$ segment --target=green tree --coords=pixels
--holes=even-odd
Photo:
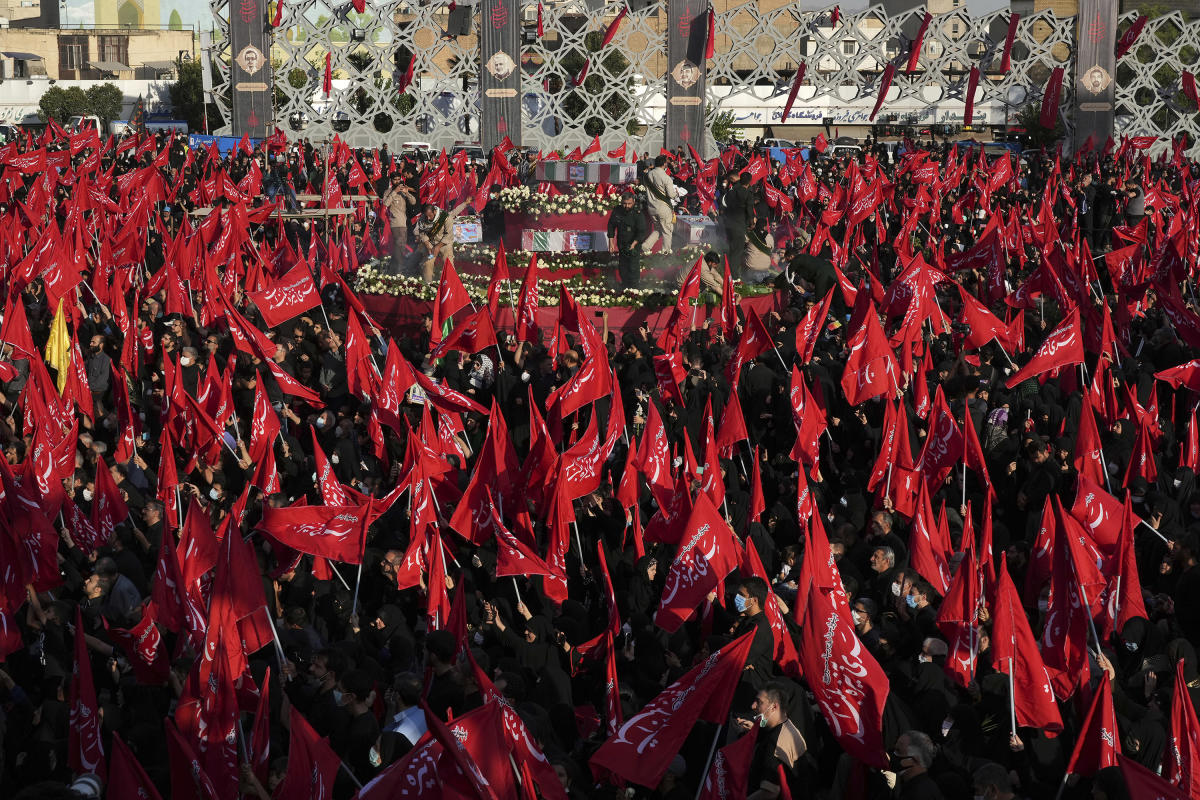
[[[168,87],[169,95],[176,117],[187,122],[190,131],[203,131],[205,109],[202,78],[202,64],[197,60],[185,61],[179,60],[177,64],[177,80]]]
[[[43,121],[52,119],[59,123],[64,123],[72,116],[89,114],[88,98],[85,92],[79,87],[71,87],[67,89],[57,86],[50,86],[43,95],[39,103],[39,118]]]
[[[124,102],[124,95],[120,88],[111,83],[100,83],[89,88],[86,92],[87,112],[100,118],[101,122],[105,125],[109,122],[120,118]]]
[[[178,10],[176,9],[171,12],[168,25],[171,30],[182,30],[183,28],[182,20]]]
[[[712,136],[715,142],[726,142],[732,139],[737,129],[735,114],[731,111],[721,111],[712,118],[710,127]]]
[[[1016,121],[1019,126],[1023,127],[1030,137],[1032,148],[1048,149],[1065,136],[1065,128],[1060,117],[1056,116],[1054,127],[1048,128],[1042,125],[1040,121],[1041,106],[1040,102],[1026,104],[1016,115]]]

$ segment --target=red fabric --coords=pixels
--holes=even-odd
[[[1134,22],[1118,40],[1116,47],[1116,57],[1119,61],[1134,45],[1138,39],[1148,20],[1146,15],[1140,14]]]
[[[161,796],[145,771],[132,752],[115,731],[111,739],[112,751],[109,767],[109,778],[107,788],[108,795],[112,797],[133,798],[140,800],[161,800]]]
[[[107,767],[102,746],[99,711],[93,680],[90,655],[84,639],[85,631],[80,611],[77,607],[75,618],[74,654],[75,660],[71,678],[69,698],[69,723],[68,764],[75,773],[93,772],[103,779],[107,779]]]
[[[590,762],[593,773],[599,777],[605,773],[648,788],[656,787],[698,719],[723,724],[752,642],[753,633],[747,633],[710,656],[660,693],[638,713],[625,722],[616,735],[611,737],[592,755]]]
[[[719,749],[714,756],[700,791],[699,800],[745,800],[749,786],[750,770],[759,728],[755,726],[731,743]]]
[[[964,557],[955,574],[938,613],[937,625],[948,644],[949,650],[944,668],[946,673],[965,689],[974,679],[980,639],[978,625],[979,618],[981,579],[977,570],[973,549],[964,546]]]
[[[912,42],[906,69],[906,73],[911,75],[917,68],[923,45],[923,41],[929,26],[932,19],[932,15],[926,11],[915,38]]]
[[[1007,570],[1006,554],[1001,554],[995,588],[989,604],[993,628],[991,636],[992,663],[999,672],[1011,675],[1015,690],[1012,695],[1018,726],[1041,728],[1049,733],[1059,733],[1063,728],[1061,717],[1053,695],[1049,677],[1029,624],[1028,619]]]
[[[263,291],[247,292],[248,296],[258,309],[268,327],[276,327],[297,316],[321,304],[321,300],[316,290],[312,275],[307,264],[303,260]]]
[[[1062,89],[1064,72],[1063,67],[1056,67],[1052,72],[1043,95],[1040,110],[1039,123],[1043,128],[1054,129],[1058,119],[1059,111],[1059,101]]]
[[[295,505],[283,508],[265,507],[259,527],[273,538],[294,549],[333,560],[356,564],[361,563],[366,530],[373,518],[372,500],[360,505],[327,506]]]
[[[882,768],[887,764],[882,734],[882,714],[890,688],[887,677],[871,654],[864,649],[856,634],[845,593],[819,515],[813,515],[807,538],[806,556],[802,567],[795,613],[801,631],[798,648],[802,672],[813,693],[834,738],[851,757],[871,766]]]
[[[292,706],[289,721],[290,729],[288,767],[283,781],[276,790],[274,800],[308,800],[312,798],[332,797],[334,783],[341,764],[340,760],[331,748],[327,739],[318,735],[306,719],[296,708]]]
[[[849,404],[856,405],[884,393],[891,395],[896,391],[898,368],[894,354],[888,344],[871,301],[862,325],[849,336],[848,345],[850,352],[840,382]]]
[[[1200,797],[1200,724],[1187,687],[1188,680],[1184,672],[1184,661],[1181,657],[1176,664],[1167,746],[1163,750],[1162,777],[1191,797]]]
[[[674,632],[694,614],[696,608],[708,593],[738,565],[738,549],[732,530],[706,495],[700,492],[695,499],[692,511],[686,522],[680,548],[669,570],[655,623],[668,632]]]
[[[869,119],[873,121],[885,100],[895,74],[895,64],[889,63],[886,67],[881,77],[879,93]]]
[[[1101,677],[1099,689],[1095,694],[1088,713],[1081,726],[1080,732],[1066,770],[1068,774],[1091,776],[1100,770],[1108,767],[1117,766],[1117,758],[1122,752],[1114,707],[1110,680],[1106,671]]]
[[[785,104],[780,124],[785,124],[798,94],[799,89],[802,84],[806,69],[806,62],[801,62],[795,74],[792,86]],[[823,147],[818,151],[823,153]]]
[[[1012,388],[1023,381],[1049,371],[1084,362],[1085,356],[1082,341],[1079,310],[1075,308],[1043,342],[1028,363],[1017,372],[1006,380],[1006,387]]]

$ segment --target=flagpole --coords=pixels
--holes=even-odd
[[[283,668],[287,661],[278,632],[275,625],[275,620],[268,607],[265,604],[262,606],[267,613],[273,636],[273,640],[280,663],[280,670],[286,681],[291,681],[291,676],[287,675]]]
[[[700,798],[704,789],[706,777],[717,747],[724,725],[722,724],[717,727],[704,767],[700,775],[701,780],[696,795],[696,800]]]
[[[1010,366],[1013,370],[1017,370],[1016,365],[1012,362],[1005,349],[1003,345],[995,335],[990,341],[996,342],[1005,358],[1008,362]]]
[[[340,573],[334,566],[333,562],[327,559],[326,560],[328,565],[330,569],[337,577],[347,591],[350,591],[350,587]]]
[[[1017,727],[1016,721],[1015,700],[1014,677],[1014,659],[1009,657],[1009,669],[1008,674],[1010,694],[1010,726],[1011,734],[1015,736]]]
[[[518,603],[518,604],[522,604],[523,602],[520,595],[518,583],[517,582],[515,576],[511,576],[512,582],[513,580],[514,589]]]

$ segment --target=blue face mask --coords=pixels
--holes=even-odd
[[[735,607],[739,613],[747,611],[747,601],[745,597],[741,595],[735,595],[734,602]]]
[[[905,599],[906,603],[909,608],[915,609],[918,605],[916,596],[912,595],[907,595]]]

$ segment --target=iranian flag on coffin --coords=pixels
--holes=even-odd
[[[561,231],[523,230],[522,235],[522,249],[527,251],[546,252],[571,252],[606,251],[609,245],[606,231]]]

